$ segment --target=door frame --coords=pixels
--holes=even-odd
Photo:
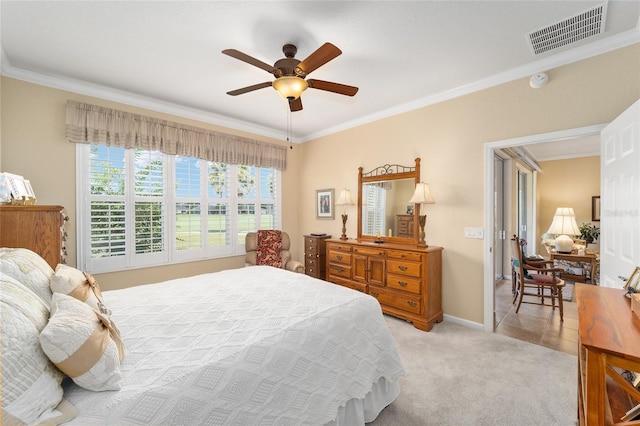
[[[522,146],[555,140],[559,141],[599,134],[606,124],[595,125],[515,138],[511,139],[488,142],[484,144],[484,223],[485,235],[493,235],[493,188],[494,170],[493,161],[495,150],[515,146]],[[484,271],[484,304],[483,327],[485,331],[494,332],[495,295],[493,245],[493,238],[484,238]]]

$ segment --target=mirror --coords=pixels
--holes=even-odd
[[[387,165],[377,167],[369,172],[363,173],[363,168],[359,167],[358,204],[358,239],[381,242],[417,243],[419,235],[418,216],[418,206],[409,203],[416,186],[420,179],[420,158],[415,158],[415,166]]]

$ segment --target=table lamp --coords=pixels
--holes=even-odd
[[[435,202],[430,192],[429,184],[422,182],[416,184],[415,192],[408,203],[421,204],[419,219],[420,231],[420,236],[418,244],[419,247],[427,247],[425,240],[425,233],[424,229],[426,224],[426,212],[424,215],[425,209],[423,205],[435,203]]]
[[[348,217],[346,213],[346,206],[350,205],[354,205],[351,195],[350,190],[346,189],[342,189],[337,200],[336,205],[343,205],[342,222],[343,226],[342,227],[342,234],[340,238],[342,240],[347,240],[348,238],[346,235],[346,224]]]
[[[559,207],[555,212],[552,223],[546,233],[556,235],[554,243],[556,251],[560,253],[571,253],[574,242],[570,236],[580,235],[580,232],[575,218],[575,214],[573,208],[563,207]]]

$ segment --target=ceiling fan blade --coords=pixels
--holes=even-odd
[[[281,71],[268,64],[250,56],[235,49],[224,49],[222,53],[262,69],[278,77],[282,75]]]
[[[354,86],[345,85],[343,84],[320,80],[310,79],[306,80],[310,88],[318,89],[336,93],[348,96],[354,96],[358,92],[359,88]]]
[[[292,112],[299,111],[303,109],[302,104],[301,98],[299,96],[297,99],[290,101],[289,100],[290,111]]]
[[[296,66],[295,71],[298,76],[303,77],[309,74],[316,69],[340,55],[343,52],[333,44],[327,42],[324,44],[310,55]]]
[[[235,96],[256,90],[271,86],[272,82],[268,81],[270,82],[265,82],[242,88],[227,92],[228,95]]]

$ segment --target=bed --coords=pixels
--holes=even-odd
[[[34,327],[43,336],[70,297],[50,292],[48,284],[56,274],[40,257],[25,249],[0,249],[3,348],[3,419],[28,419],[24,423],[50,422],[75,417],[64,424],[75,425],[218,425],[240,424],[245,425],[279,424],[284,425],[355,425],[370,422],[399,395],[398,379],[405,374],[394,343],[377,301],[370,296],[307,276],[268,266],[254,266],[101,293],[101,299],[108,308],[124,344],[124,357],[108,380],[116,382],[118,390],[91,391],[81,386],[50,366],[44,367],[60,385],[60,390],[52,389],[51,407],[44,407],[37,417],[25,418],[25,406],[4,398],[10,386],[11,363],[23,362],[25,357],[11,357],[13,339],[5,336],[12,312],[24,310],[24,299],[33,299],[35,316],[45,313],[52,318]],[[108,352],[118,353],[110,339]],[[39,350],[31,343],[29,351]]]

